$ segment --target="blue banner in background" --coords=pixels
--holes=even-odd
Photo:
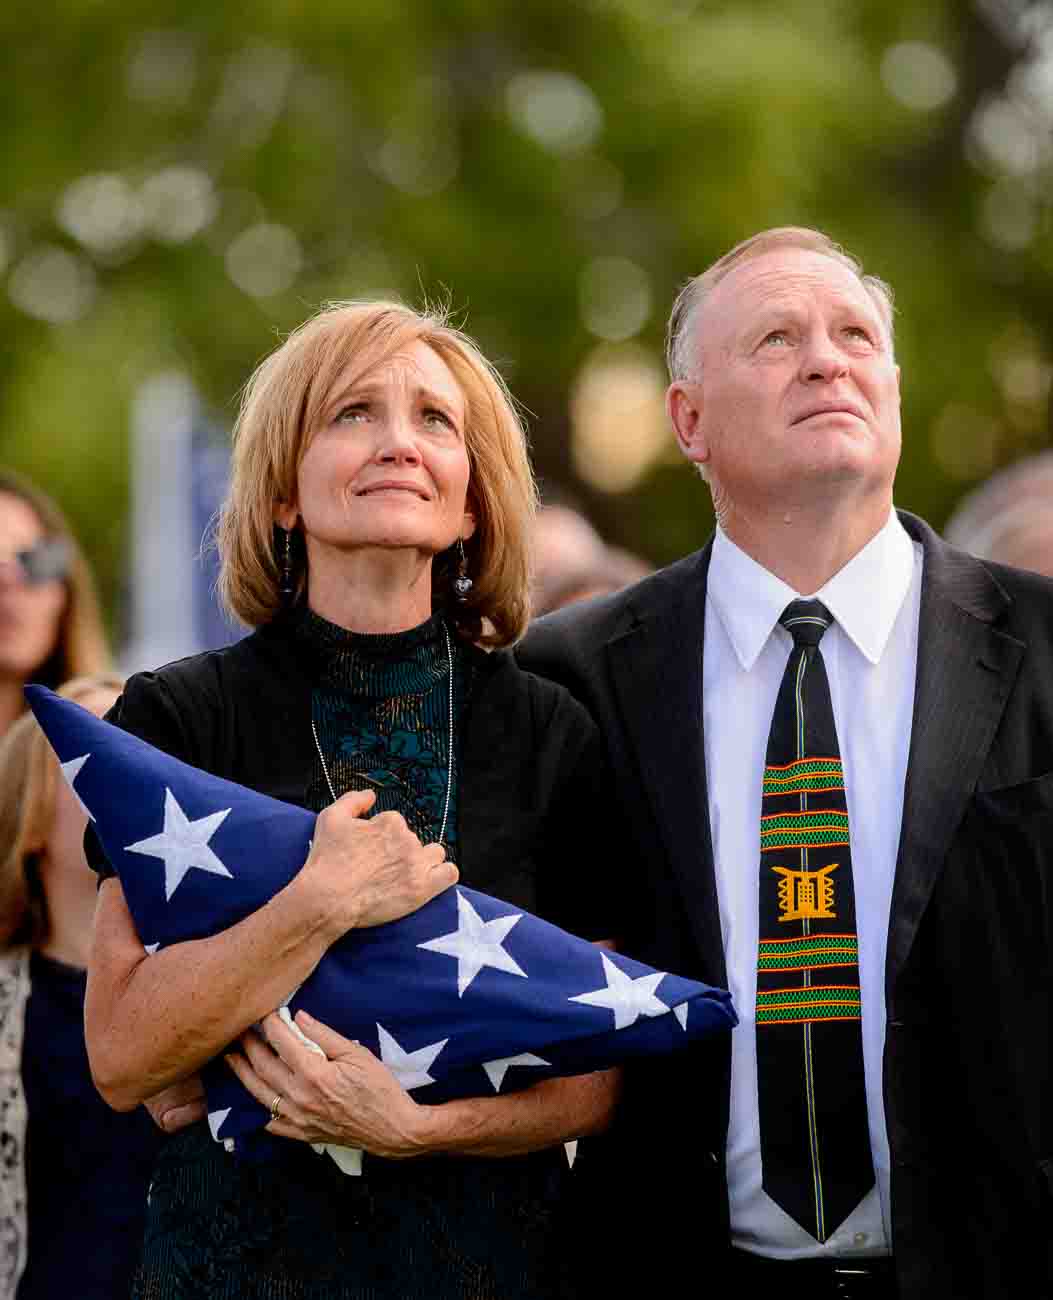
[[[190,480],[193,537],[200,543],[200,551],[194,565],[194,615],[195,635],[199,649],[214,649],[233,642],[245,634],[245,629],[225,616],[218,602],[216,589],[219,567],[215,541],[215,529],[218,511],[225,497],[230,478],[230,457],[227,432],[216,425],[197,419],[190,440],[191,471]]]

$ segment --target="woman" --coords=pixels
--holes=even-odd
[[[54,688],[70,678],[106,671],[110,659],[91,573],[60,509],[48,496],[12,472],[0,471],[0,736],[25,709],[22,688],[29,680]]]
[[[0,1149],[0,1213],[5,1248],[0,1253],[0,1297],[10,1300],[63,1300],[72,1295],[94,1300],[128,1295],[141,1244],[146,1188],[159,1143],[146,1114],[116,1115],[101,1101],[91,1081],[84,1042],[83,1003],[97,882],[84,861],[82,843],[86,817],[34,718],[27,714],[13,724],[0,747],[0,975]],[[99,676],[74,680],[59,692],[101,717],[122,690],[118,678]]]
[[[273,1133],[292,1139],[276,1165],[256,1166],[228,1157],[200,1122],[169,1141],[155,1174],[138,1295],[146,1297],[540,1297],[560,1291],[554,1211],[567,1170],[561,1142],[604,1127],[615,1099],[613,1074],[549,1081],[519,1094],[429,1107],[417,1105],[371,1054],[312,1023],[328,1060],[303,1054],[273,1012],[342,933],[407,915],[458,878],[597,940],[614,935],[617,875],[598,736],[584,711],[561,689],[519,671],[506,647],[521,633],[528,613],[527,546],[535,496],[522,429],[503,383],[469,340],[437,318],[384,302],[330,307],[301,327],[261,365],[247,387],[235,432],[232,486],[220,523],[221,589],[230,609],[258,630],[235,646],[131,679],[114,718],[119,724],[200,767],[320,812],[313,847],[300,874],[263,909],[218,936],[145,955],[116,878],[101,885],[86,1015],[95,1081],[111,1104],[124,1109],[187,1078],[261,1018],[284,1060],[249,1038],[235,1068],[257,1092],[279,1067],[283,1086],[268,1093]],[[346,1177],[306,1144],[314,1139],[360,1146],[368,1152],[362,1178]]]

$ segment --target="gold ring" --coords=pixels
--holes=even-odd
[[[283,1097],[281,1094],[276,1094],[270,1105],[270,1112],[272,1121],[277,1121],[280,1117],[280,1107]]]

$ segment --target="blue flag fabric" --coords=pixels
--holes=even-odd
[[[402,920],[349,933],[332,947],[287,1004],[290,1014],[300,1009],[373,1050],[417,1101],[430,1103],[515,1090],[545,1078],[591,1072],[640,1056],[673,1051],[737,1023],[728,992],[665,973],[597,947],[507,903],[457,885]],[[120,879],[135,925],[147,951],[221,932],[262,906],[294,877],[308,856],[316,815],[193,768],[38,685],[25,694]],[[259,1133],[271,1117],[218,1058],[203,1071],[212,1136],[242,1154],[260,1156],[274,1150],[274,1140]]]

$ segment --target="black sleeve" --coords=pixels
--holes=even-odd
[[[557,765],[537,878],[539,913],[573,933],[590,940],[611,939],[617,942],[625,927],[626,886],[631,868],[628,834],[624,830],[613,788],[605,743],[594,721],[583,707],[564,690],[549,684],[555,702],[538,743]]]
[[[126,684],[123,693],[103,719],[188,763],[197,763],[200,741],[190,723],[186,708],[179,707],[167,682],[158,673],[146,672],[131,677]],[[99,875],[100,881],[116,875],[104,851],[93,826],[89,821],[84,838],[84,847],[87,864]]]

